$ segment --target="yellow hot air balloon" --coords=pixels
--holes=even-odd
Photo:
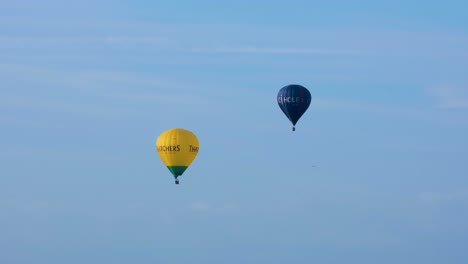
[[[179,185],[178,177],[182,175],[195,158],[198,153],[199,147],[199,143],[195,134],[190,131],[180,128],[174,128],[163,132],[159,136],[156,141],[156,149],[161,159],[175,178],[175,183]]]

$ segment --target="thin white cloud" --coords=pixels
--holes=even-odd
[[[437,205],[451,203],[464,203],[468,202],[468,192],[466,191],[444,192],[432,192],[428,191],[430,192],[422,192],[418,194],[418,201],[424,203],[424,204]]]
[[[142,45],[176,51],[188,51],[202,53],[217,53],[278,54],[354,54],[369,53],[391,56],[398,55],[412,56],[416,55],[433,56],[448,55],[467,56],[466,44],[468,40],[464,32],[452,32],[404,30],[386,30],[378,29],[370,30],[343,28],[320,29],[316,28],[234,24],[165,24],[132,20],[113,19],[101,17],[84,20],[71,17],[66,19],[54,16],[40,19],[33,16],[2,16],[0,20],[0,25],[13,26],[20,28],[33,25],[47,31],[47,35],[37,36],[0,36],[0,47],[4,45],[11,46],[19,43],[32,46],[42,43],[44,44],[63,43],[68,46],[75,44],[85,43],[115,45],[141,49]],[[85,5],[77,4],[78,8],[85,8]],[[305,43],[298,48],[297,43]],[[74,28],[73,32],[69,32],[69,28]]]
[[[330,49],[308,48],[281,48],[259,47],[216,47],[214,48],[194,48],[187,50],[194,53],[227,53],[225,54],[234,53],[259,54],[295,54],[312,55],[341,54],[357,54],[361,52],[354,50],[348,50]]]
[[[150,87],[154,90],[159,92],[169,88],[175,90],[186,87],[190,87],[189,83],[184,83],[179,80],[171,80],[165,79],[154,74],[144,74],[136,72],[113,71],[101,70],[86,70],[58,69],[20,64],[0,64],[0,77],[5,76],[11,77],[12,76],[22,77],[26,81],[32,81],[36,84],[46,84],[62,88],[77,88],[82,92],[87,91],[99,94],[104,91],[107,92],[117,92],[120,88]],[[26,80],[23,76],[27,76]]]
[[[142,115],[147,107],[163,109],[174,105],[199,108],[207,104],[204,92],[195,93],[190,90],[193,85],[167,80],[154,76],[138,73],[93,70],[79,71],[70,71],[23,65],[9,64],[0,64],[0,77],[4,76],[22,79],[26,88],[7,88],[0,95],[0,109],[14,110],[19,109],[33,109],[39,111],[48,111],[64,113],[72,113],[109,118],[120,118],[128,116]],[[0,119],[12,123],[35,123],[34,120],[19,120],[13,117],[13,111],[7,111],[0,115]],[[40,89],[45,86],[49,88],[47,92],[39,93]],[[25,75],[28,79],[23,79]]]
[[[227,203],[215,205],[204,201],[198,201],[191,203],[189,207],[191,211],[199,213],[207,213],[226,214],[238,212],[239,208],[240,207],[236,204],[232,203]]]
[[[128,105],[123,106],[121,105],[112,105],[108,104],[106,105],[99,102],[73,102],[63,99],[64,100],[50,98],[40,99],[29,96],[3,96],[0,100],[1,105],[9,109],[33,109],[37,111],[43,111],[45,110],[50,111],[81,114],[92,116],[97,116],[111,118],[120,118],[124,116],[138,114],[137,110]],[[22,123],[27,122],[23,120]]]
[[[209,48],[203,47],[204,48],[196,47],[201,44],[193,43],[191,48],[179,48],[171,42],[169,36],[154,36],[150,33],[145,35],[123,35],[91,36],[86,35],[78,36],[54,36],[48,37],[36,36],[32,37],[16,36],[0,36],[0,48],[21,48],[32,47],[37,48],[42,46],[51,48],[64,47],[72,47],[77,45],[95,47],[107,46],[126,47],[140,47],[145,46],[157,49],[187,52],[193,53],[214,54],[263,54],[292,55],[296,54],[301,55],[332,55],[336,54],[343,55],[353,55],[362,53],[362,51],[349,49],[311,48],[283,47],[263,47],[247,46],[229,47],[217,46]],[[181,36],[176,34],[174,37]]]
[[[143,45],[154,47],[164,47],[164,44],[168,43],[168,37],[146,35],[142,36],[122,35],[108,35],[100,36],[78,35],[80,34],[72,36],[53,36],[49,37],[35,36],[0,36],[0,48],[17,48],[32,47],[37,48],[41,46],[52,48],[59,46],[64,46],[73,47],[77,45],[87,45],[95,47],[108,46],[136,46],[140,47]]]
[[[315,99],[312,100],[313,104],[314,109],[315,108],[327,110],[343,110],[350,111],[369,112],[387,114],[400,114],[414,116],[420,116],[422,113],[421,109],[412,108],[403,106],[383,104],[364,102],[366,101],[347,100],[332,98],[321,98]]]
[[[360,112],[370,113],[407,119],[421,121],[433,122],[441,124],[467,124],[466,118],[464,117],[453,115],[448,115],[429,106],[424,107],[422,106],[417,106],[403,105],[383,103],[379,104],[378,102],[372,103],[365,101],[339,99],[335,98],[313,98],[311,108],[313,108],[321,111]],[[457,107],[463,106],[459,101]],[[455,106],[453,103],[451,106]]]
[[[463,88],[456,86],[445,85],[443,86],[439,86],[428,89],[428,93],[432,96],[436,98],[437,102],[436,103],[437,108],[453,109],[463,109],[468,108],[468,88]]]
[[[170,225],[174,224],[174,222],[176,218],[169,210],[160,210],[158,215],[158,219],[163,223],[166,225]]]
[[[0,202],[0,218],[2,215],[2,213],[9,214],[19,214],[24,215],[30,218],[40,218],[46,216],[46,212],[53,206],[49,201],[43,200],[38,200],[16,199],[7,198]]]
[[[208,203],[199,201],[197,202],[193,202],[190,206],[191,210],[197,212],[207,212],[211,210],[212,208]]]
[[[112,94],[107,97],[114,99],[112,102],[102,103],[97,100],[91,101],[71,101],[64,99],[63,100],[46,97],[40,99],[29,96],[2,96],[0,99],[1,108],[12,109],[28,109],[38,111],[49,111],[60,113],[68,113],[79,114],[88,116],[113,119],[139,115],[148,114],[143,110],[145,106],[155,104],[160,108],[167,106],[177,105],[192,106],[203,106],[205,101],[201,97],[189,94],[182,94],[168,93],[160,95],[156,94],[133,94],[130,92],[126,93]],[[32,125],[37,126],[41,124],[32,119],[22,120],[6,115],[1,115],[0,120],[4,121],[10,124],[23,125]],[[153,106],[155,110],[157,106]]]

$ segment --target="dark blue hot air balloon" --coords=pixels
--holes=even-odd
[[[284,87],[278,92],[277,99],[279,106],[283,112],[291,122],[293,126],[292,130],[295,131],[295,126],[298,121],[308,108],[311,102],[312,98],[310,92],[304,87],[300,85],[292,84]]]

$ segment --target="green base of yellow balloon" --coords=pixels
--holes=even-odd
[[[184,171],[189,167],[185,166],[167,166],[167,167],[169,170],[174,176],[176,178],[181,175],[182,175]]]

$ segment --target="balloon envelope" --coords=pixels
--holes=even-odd
[[[173,128],[161,133],[157,139],[156,146],[157,151],[161,159],[176,179],[181,175],[182,175],[195,158],[198,153],[199,147],[199,143],[197,137],[190,131],[180,128]]]
[[[277,98],[278,104],[281,109],[286,116],[291,122],[295,126],[298,121],[308,108],[311,102],[312,98],[310,92],[304,87],[300,85],[293,84],[283,87],[278,93]]]

